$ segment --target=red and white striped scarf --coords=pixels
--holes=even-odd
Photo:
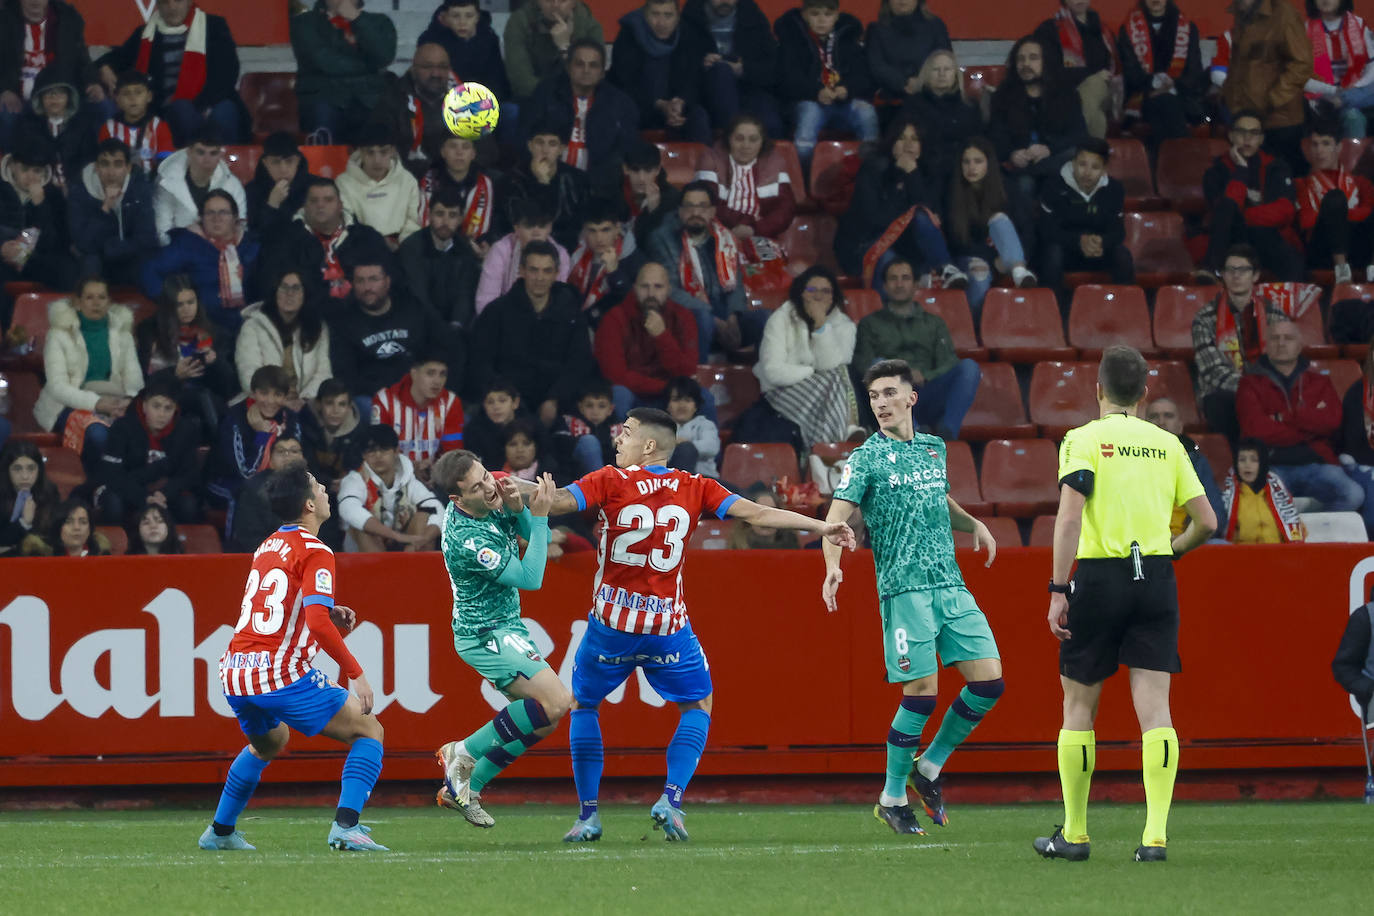
[[[590,248],[583,241],[574,252],[572,258],[572,266],[567,282],[583,294],[582,309],[587,309],[606,294],[610,272],[605,270]],[[625,238],[623,234],[615,243],[617,262],[623,257]]]
[[[586,120],[593,97],[574,97],[573,102],[573,120],[569,138],[564,157],[566,163],[576,168],[584,170],[588,169],[588,155],[586,131]]]
[[[1086,67],[1086,58],[1083,39],[1076,19],[1066,7],[1061,7],[1054,17],[1056,22],[1065,67]],[[1102,34],[1103,42],[1107,50],[1110,62],[1109,70],[1113,73],[1117,73],[1119,68],[1116,60],[1115,42],[1104,28]]]
[[[208,241],[219,250],[218,273],[218,281],[221,307],[228,309],[241,309],[244,305],[244,269],[237,251],[237,243],[243,239],[241,229],[233,240],[215,239],[205,236]]]
[[[725,202],[727,208],[752,220],[758,217],[760,205],[755,176],[758,159],[746,165],[739,164],[731,157],[727,157],[730,167],[730,179]]]
[[[1137,7],[1129,14],[1124,25],[1133,52],[1147,74],[1153,74],[1155,66],[1151,29],[1143,11]],[[1166,71],[1173,80],[1179,79],[1185,69],[1190,41],[1190,20],[1179,10],[1172,55]]]
[[[472,188],[467,195],[464,214],[459,228],[460,234],[475,240],[479,239],[490,231],[492,215],[492,203],[494,195],[494,184],[488,176],[479,172],[476,177]],[[426,173],[420,182],[421,198],[420,224],[428,227],[431,199],[440,182],[434,170]]]
[[[1340,28],[1334,33],[1328,31],[1320,17],[1307,19],[1306,30],[1314,52],[1313,67],[1315,77],[1328,84],[1335,84],[1333,60],[1340,57],[1333,41],[1339,40],[1344,44],[1348,66],[1340,83],[1341,88],[1348,88],[1354,84],[1370,61],[1372,53],[1365,40],[1365,22],[1351,12],[1343,14]]]
[[[1290,493],[1276,473],[1269,471],[1263,488],[1251,488],[1263,498],[1264,504],[1272,516],[1283,543],[1302,542],[1306,537],[1306,530]],[[1226,514],[1226,540],[1234,540],[1238,529],[1240,488],[1248,485],[1241,482],[1233,467],[1228,473],[1223,488],[1222,499]]]
[[[739,263],[739,252],[733,234],[719,221],[713,220],[709,228],[715,243],[715,260],[714,269],[722,291],[733,291],[737,283]],[[703,269],[696,249],[684,228],[681,234],[681,251],[678,268],[681,289],[689,295],[701,300],[706,298]]]
[[[1355,178],[1342,167],[1337,167],[1334,180],[1328,171],[1313,168],[1304,184],[1307,207],[1314,212],[1320,210],[1322,200],[1327,193],[1338,189],[1346,198],[1348,206],[1353,208],[1358,205],[1358,186]]]
[[[345,234],[345,227],[342,223],[331,235],[310,231],[323,248],[322,277],[332,298],[341,299],[347,297],[351,291],[351,285],[338,259],[337,248],[342,242]]]
[[[194,100],[204,88],[206,77],[206,22],[205,15],[192,3],[187,19],[180,27],[169,27],[155,8],[143,31],[134,68],[145,74],[149,73],[153,42],[158,33],[174,35],[186,34],[186,42],[175,90],[170,100]]]
[[[30,98],[37,75],[55,59],[55,54],[47,44],[48,28],[53,18],[51,4],[43,20],[36,24],[25,22],[25,37],[21,70],[22,96],[26,100]]]

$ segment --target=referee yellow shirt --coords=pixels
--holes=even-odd
[[[1137,417],[1116,413],[1069,431],[1060,448],[1059,482],[1075,476],[1092,484],[1083,512],[1077,558],[1129,558],[1132,542],[1138,542],[1143,555],[1172,555],[1170,524],[1173,508],[1205,493],[1179,437]]]

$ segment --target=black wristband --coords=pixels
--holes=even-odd
[[[1048,592],[1054,594],[1062,594],[1066,595],[1070,593],[1071,589],[1071,584],[1057,584],[1051,580],[1048,585]]]

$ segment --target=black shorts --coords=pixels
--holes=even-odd
[[[1179,611],[1172,557],[1148,556],[1142,558],[1143,579],[1136,580],[1131,559],[1080,559],[1072,582],[1073,588],[1068,598],[1067,628],[1073,635],[1060,643],[1060,671],[1063,676],[1084,684],[1095,684],[1113,675],[1120,665],[1177,674],[1182,669],[1178,649]]]

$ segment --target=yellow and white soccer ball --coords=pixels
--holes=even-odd
[[[457,137],[472,140],[488,135],[496,128],[499,118],[499,107],[497,99],[492,91],[478,82],[459,83],[448,91],[443,104],[444,121],[449,131]]]

